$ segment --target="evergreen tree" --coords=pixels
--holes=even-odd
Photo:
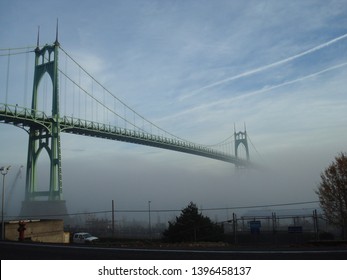
[[[207,217],[198,212],[198,207],[191,201],[187,207],[183,209],[179,217],[176,217],[174,222],[169,222],[169,228],[163,232],[164,240],[170,242],[185,242],[208,241],[218,241],[222,239],[223,233],[223,226],[214,223]]]

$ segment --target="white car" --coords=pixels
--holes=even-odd
[[[73,238],[73,242],[76,243],[89,244],[97,242],[99,239],[97,237],[93,236],[89,233],[85,232],[82,232],[78,233],[74,233]]]

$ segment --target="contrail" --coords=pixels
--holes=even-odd
[[[338,37],[305,51],[295,55],[279,61],[260,67],[240,74],[221,80],[210,84],[200,88],[180,98],[181,101],[187,98],[189,98],[206,89],[214,87],[225,83],[228,82],[260,72],[268,69],[291,61],[301,57],[317,51],[321,49],[329,46],[345,38],[347,38],[347,34]]]
[[[226,104],[234,101],[250,97],[279,88],[285,86],[306,80],[320,75],[333,70],[347,66],[347,62],[345,62],[340,64],[336,65],[330,67],[311,74],[278,84],[267,87],[254,91],[249,92],[238,96],[232,97],[227,98],[213,102],[202,104],[193,108],[191,108],[173,115],[167,116],[159,120],[162,121],[167,119],[171,119],[184,116],[193,112],[212,107],[218,105],[222,104]]]
[[[320,75],[327,72],[346,66],[347,66],[347,62],[345,62],[322,70],[305,76],[279,84],[268,87],[255,91],[242,95],[224,100],[223,103],[232,101],[252,96],[275,89],[288,85],[303,81]]]

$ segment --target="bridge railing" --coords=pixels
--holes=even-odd
[[[51,117],[47,116],[43,111],[36,110],[16,105],[12,105],[1,103],[0,104],[0,115],[8,117],[11,117],[19,119],[29,119],[35,121],[48,121]]]

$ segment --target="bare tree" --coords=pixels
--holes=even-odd
[[[321,206],[327,219],[330,223],[340,227],[342,236],[345,240],[347,233],[347,153],[340,153],[324,172],[321,173],[321,181],[316,192],[319,197],[320,203]]]

